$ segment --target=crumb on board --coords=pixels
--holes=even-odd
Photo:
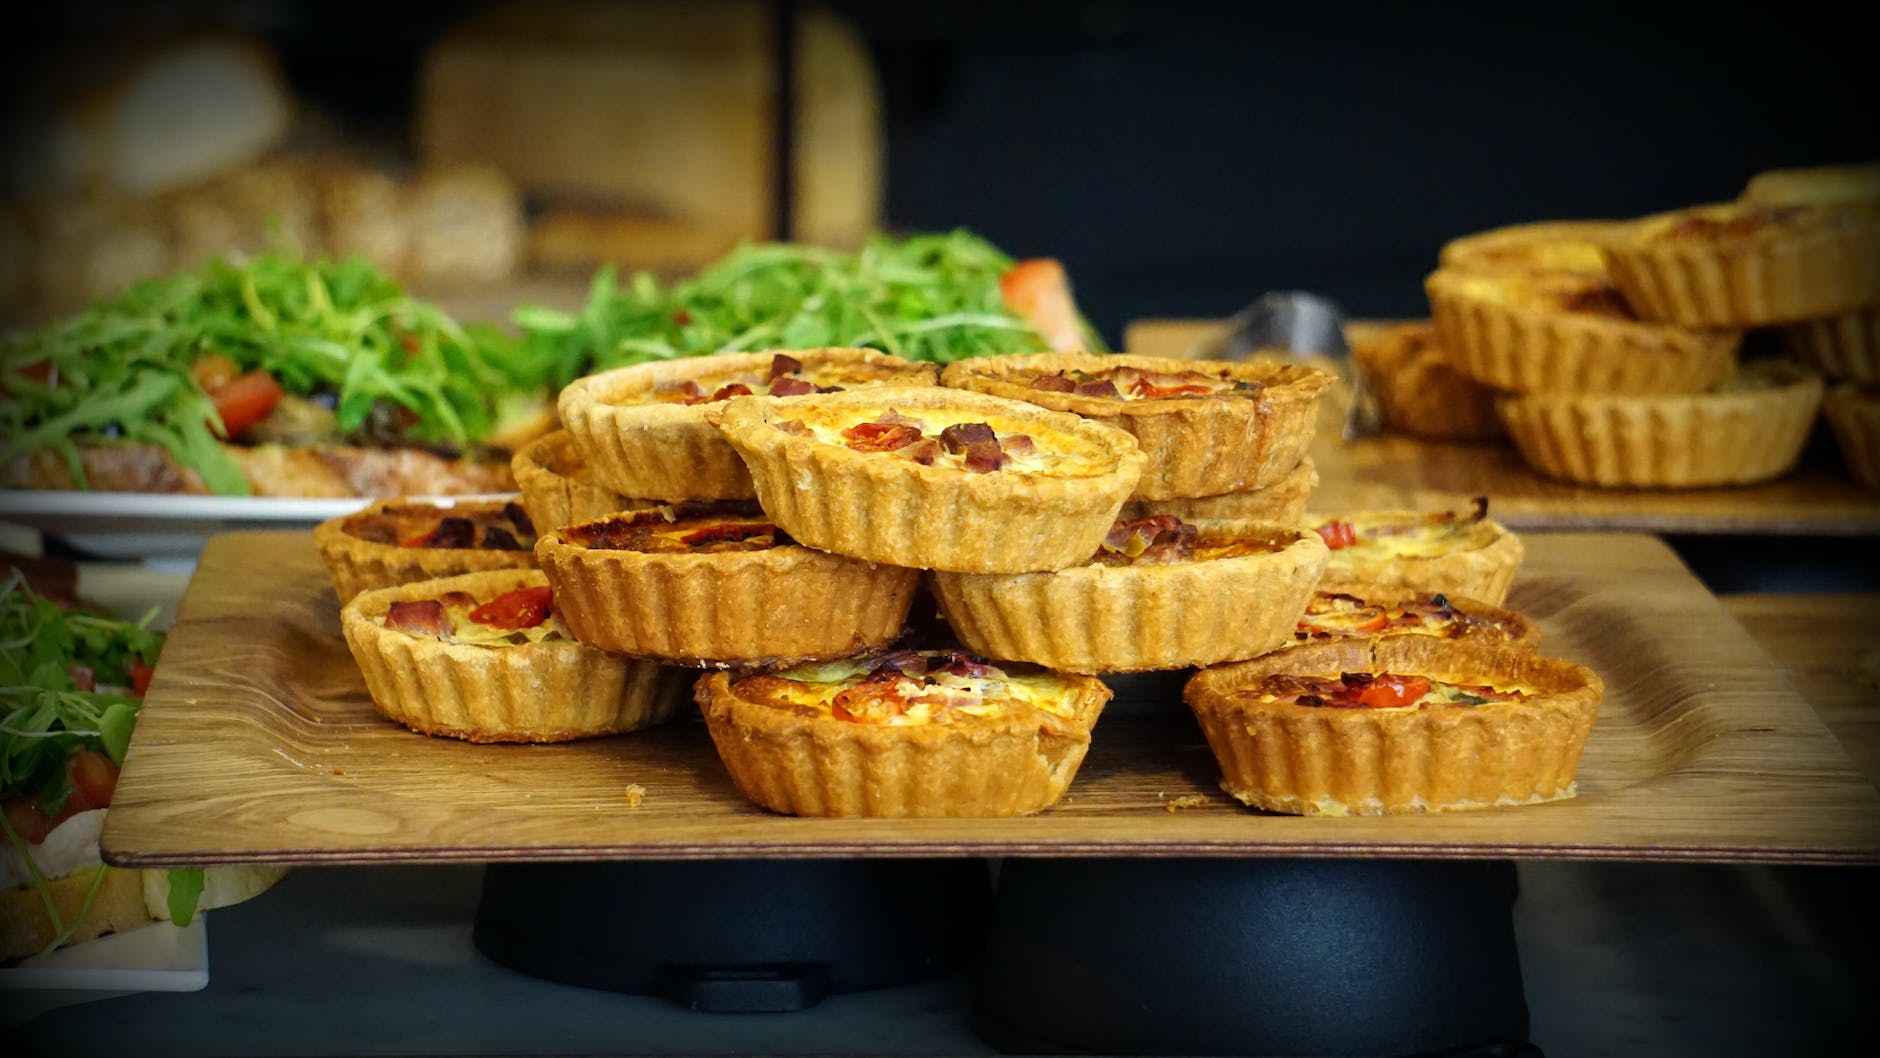
[[[643,785],[636,783],[631,783],[626,786],[624,791],[626,803],[629,808],[635,808],[640,807],[644,800],[647,792]]]
[[[1167,800],[1163,806],[1165,810],[1172,813],[1184,808],[1201,807],[1206,805],[1211,801],[1208,796],[1200,794],[1189,794]]]

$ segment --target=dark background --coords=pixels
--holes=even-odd
[[[1880,55],[1865,24],[1848,5],[1461,4],[1230,4],[1169,0],[1056,0],[1027,4],[847,1],[830,4],[855,22],[875,53],[887,109],[887,222],[898,230],[970,227],[1017,255],[1054,255],[1067,262],[1082,305],[1114,345],[1128,319],[1159,315],[1223,316],[1269,288],[1312,289],[1367,317],[1423,314],[1421,280],[1445,238],[1510,222],[1573,217],[1624,217],[1734,196],[1757,170],[1879,157]],[[375,4],[257,0],[161,6],[162,18],[225,17],[268,36],[280,50],[296,88],[350,125],[385,139],[407,136],[417,59],[429,40],[471,5],[457,0]],[[8,14],[10,54],[68,32],[152,21],[148,7],[87,0]]]

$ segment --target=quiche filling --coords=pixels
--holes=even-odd
[[[660,554],[702,554],[761,550],[794,544],[793,540],[771,522],[754,501],[700,501],[660,506],[566,528],[561,533],[569,543],[592,549],[623,550]]]
[[[719,372],[660,386],[649,395],[648,402],[693,405],[721,402],[740,395],[787,396],[838,391],[858,385],[883,380],[881,369],[865,364],[830,364],[807,368],[798,358],[776,353],[765,373],[750,371]]]
[[[390,629],[454,644],[499,647],[571,639],[553,613],[552,591],[548,586],[513,589],[482,603],[468,592],[452,591],[433,599],[392,602],[384,618],[384,625]]]
[[[1034,708],[1064,719],[1073,716],[1076,697],[1070,684],[1049,671],[1026,665],[996,665],[960,650],[899,651],[883,655],[804,665],[775,673],[745,677],[733,684],[734,693],[747,700],[809,716],[825,716],[844,722],[884,725],[956,724],[995,718]]]
[[[1125,400],[1208,397],[1217,395],[1258,396],[1263,388],[1260,384],[1232,378],[1224,371],[1215,373],[1199,371],[1153,371],[1131,366],[1120,366],[1092,371],[1073,369],[1035,377],[1030,383],[1031,388],[1042,391],[1074,394],[1079,396]]]
[[[1532,273],[1513,272],[1504,274],[1469,276],[1457,280],[1458,289],[1466,296],[1491,303],[1528,304],[1555,311],[1634,322],[1640,321],[1618,289],[1597,276],[1562,272]]]
[[[1318,592],[1314,594],[1294,633],[1295,643],[1350,637],[1403,633],[1455,638],[1484,624],[1480,619],[1457,612],[1445,595],[1438,593],[1425,598],[1387,605],[1371,603],[1350,594]]]
[[[1424,515],[1413,521],[1374,519],[1334,519],[1318,526],[1316,530],[1333,553],[1330,563],[1339,566],[1401,558],[1431,557],[1478,546],[1474,539],[1478,527],[1487,517],[1487,498],[1477,497],[1468,512],[1447,511]]]
[[[1036,427],[1016,420],[974,420],[972,412],[951,413],[937,409],[926,410],[921,417],[908,416],[891,407],[884,413],[860,422],[804,417],[773,423],[778,430],[856,451],[880,453],[926,465],[983,473],[1002,471],[1072,477],[1092,476],[1109,471],[1112,463],[1096,457],[1067,434],[1025,432]]]
[[[1286,543],[1275,539],[1256,537],[1224,537],[1211,534],[1204,537],[1199,527],[1168,513],[1115,523],[1096,552],[1086,565],[1115,567],[1165,565],[1274,553],[1284,550]]]
[[[1269,675],[1254,686],[1235,694],[1243,701],[1265,704],[1281,704],[1342,709],[1411,710],[1472,707],[1497,703],[1524,702],[1536,693],[1521,685],[1460,684],[1414,674],[1345,672],[1334,678],[1283,674]]]
[[[410,548],[478,549],[514,551],[531,550],[535,541],[535,530],[523,507],[513,500],[500,506],[464,506],[441,508],[427,505],[391,506],[345,523],[348,534],[370,542]]]

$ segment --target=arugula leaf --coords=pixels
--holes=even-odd
[[[177,926],[187,926],[194,917],[205,886],[205,876],[202,867],[190,868],[172,868],[167,871],[169,886],[167,904],[170,921]]]

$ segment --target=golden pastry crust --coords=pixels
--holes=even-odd
[[[1493,442],[1504,435],[1494,408],[1495,392],[1458,371],[1439,342],[1432,320],[1394,322],[1347,322],[1344,332],[1353,363],[1377,398],[1386,428],[1393,432],[1439,441]]]
[[[723,402],[668,403],[655,394],[691,382],[748,377],[760,384],[780,354],[800,362],[807,373],[835,372],[852,379],[848,385],[931,385],[937,381],[937,365],[908,361],[866,348],[827,348],[787,352],[730,353],[640,364],[588,376],[565,387],[557,401],[561,418],[586,463],[592,480],[624,495],[670,500],[751,498],[755,496],[746,467],[707,420]]]
[[[1499,523],[1474,513],[1377,510],[1312,515],[1308,522],[1334,545],[1317,590],[1366,597],[1398,591],[1440,592],[1449,596],[1476,599],[1498,606],[1503,602],[1526,550],[1518,537]],[[1335,522],[1353,526],[1358,543],[1339,546],[1333,541]],[[1400,532],[1405,526],[1425,526],[1413,547],[1406,547],[1412,534]]]
[[[993,575],[936,572],[930,580],[952,631],[966,647],[993,658],[1027,661],[1065,672],[1108,673],[1180,668],[1254,657],[1288,643],[1322,571],[1329,552],[1316,533],[1261,523],[1199,523],[1199,547],[1249,543],[1248,553],[1155,564],[1087,564],[1051,572]]]
[[[1880,383],[1880,304],[1852,311],[1838,316],[1806,321],[1780,328],[1779,335],[1783,346],[1800,359],[1813,365],[1829,378],[1867,384]]]
[[[1440,270],[1427,277],[1426,286],[1437,334],[1455,369],[1475,381],[1500,390],[1590,392],[1665,393],[1701,391],[1728,376],[1741,336],[1737,331],[1693,331],[1639,320],[1613,288],[1600,279],[1564,273],[1516,273],[1482,274]]]
[[[618,653],[658,658],[690,666],[774,664],[844,656],[888,644],[901,634],[919,575],[917,570],[869,563],[788,542],[755,550],[658,552],[582,544],[582,533],[605,531],[608,526],[665,521],[662,507],[567,526],[540,537],[534,553],[555,592],[560,618],[580,642]],[[712,504],[718,510],[754,505]]]
[[[1604,247],[1613,281],[1640,316],[1688,327],[1738,327],[1788,323],[1839,314],[1880,302],[1880,204],[1850,204],[1773,207],[1726,202],[1642,218]]]
[[[534,567],[533,534],[516,525],[509,501],[467,500],[454,502],[393,499],[379,501],[359,512],[330,519],[315,526],[314,539],[342,606],[362,591],[473,572]],[[476,522],[509,525],[519,549],[472,547],[400,546],[398,527],[410,528],[433,516],[439,519],[453,516],[469,518]]]
[[[1741,202],[1767,206],[1824,205],[1854,203],[1880,204],[1880,162],[1770,170],[1753,176],[1739,197]]]
[[[1880,389],[1844,384],[1834,387],[1828,394],[1823,405],[1824,413],[1839,444],[1845,465],[1853,478],[1868,488],[1880,490]]]
[[[512,458],[512,467],[525,509],[536,526],[547,530],[603,517],[608,514],[654,506],[656,501],[628,497],[592,481],[571,436],[564,429],[544,435],[519,449]]]
[[[1529,650],[1538,649],[1541,636],[1538,626],[1524,615],[1472,599],[1424,591],[1377,591],[1360,596],[1316,591],[1285,650],[1347,637],[1371,638],[1395,635],[1421,635]]]
[[[1678,395],[1533,394],[1505,399],[1499,407],[1514,443],[1527,463],[1550,477],[1599,486],[1684,487],[1754,483],[1779,476],[1793,467],[1806,441],[1823,394],[1822,380],[1810,370],[1789,362],[1760,362],[1746,368],[1729,384],[1709,393]]]
[[[1623,222],[1605,220],[1535,222],[1502,227],[1453,239],[1442,247],[1438,261],[1443,268],[1479,272],[1564,272],[1600,277],[1606,272],[1600,244],[1623,228]]]
[[[1157,500],[1216,495],[1270,486],[1296,467],[1315,431],[1318,402],[1335,380],[1327,373],[1299,364],[1187,360],[1115,354],[1043,353],[994,356],[955,361],[942,373],[942,384],[1073,413],[1129,431],[1148,459],[1132,499]],[[1079,371],[1100,379],[1119,372],[1176,377],[1191,375],[1248,388],[1196,395],[1126,398],[1044,390],[1032,385],[1036,379]]]
[[[780,708],[740,695],[740,678],[719,671],[699,679],[694,692],[719,755],[735,784],[754,802],[775,812],[804,816],[935,817],[998,817],[1032,814],[1052,806],[1067,789],[1088,750],[1091,731],[1111,692],[1095,677],[1061,675],[1067,706],[1062,715],[1035,707],[1000,711],[997,715],[960,722],[901,725],[856,723]]]
[[[1546,802],[1575,795],[1575,773],[1603,696],[1603,681],[1584,667],[1516,649],[1418,636],[1397,636],[1378,639],[1351,639],[1311,645],[1197,673],[1185,687],[1184,698],[1195,714],[1222,771],[1222,787],[1245,804],[1270,811],[1311,815],[1365,815],[1433,812]],[[1346,672],[1413,674],[1464,684],[1519,684],[1535,692],[1524,701],[1421,709],[1335,708],[1258,700],[1246,691],[1275,674],[1333,677]]]
[[[1273,484],[1262,488],[1211,496],[1148,501],[1133,500],[1124,504],[1118,517],[1128,520],[1160,514],[1171,514],[1185,521],[1251,521],[1296,524],[1302,520],[1311,495],[1319,480],[1316,466],[1310,457],[1302,457],[1299,464]]]
[[[379,713],[417,732],[481,742],[555,742],[631,731],[671,719],[683,708],[689,675],[644,659],[615,656],[568,639],[495,646],[444,641],[388,627],[385,618],[394,602],[436,600],[450,592],[465,592],[484,602],[508,590],[545,586],[546,578],[536,570],[510,570],[467,574],[363,592],[341,609],[341,627]]]
[[[882,387],[848,392],[775,399],[736,398],[724,407],[719,426],[750,468],[763,509],[796,540],[827,551],[891,565],[962,572],[1023,572],[1069,566],[1093,554],[1141,473],[1144,457],[1129,434],[1112,427],[1024,403],[955,389]],[[1029,455],[1000,469],[979,473],[951,464],[924,465],[897,451],[860,451],[846,445],[836,431],[893,415],[919,420],[932,432],[945,424],[985,423],[1006,443],[1022,435],[1031,442]]]

